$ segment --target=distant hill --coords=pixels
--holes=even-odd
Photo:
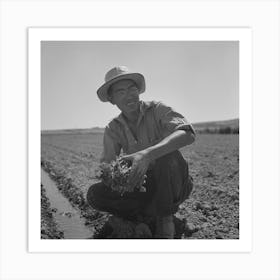
[[[194,123],[193,125],[195,129],[195,130],[199,131],[208,129],[209,130],[218,130],[218,129],[230,127],[232,129],[238,129],[239,127],[239,119],[232,119],[230,120],[218,121],[204,122]]]
[[[193,123],[193,126],[196,131],[203,131],[208,130],[212,131],[222,129],[229,127],[232,129],[238,129],[239,127],[239,119],[231,119],[233,120],[213,121],[209,122],[205,122]],[[98,127],[92,127],[94,128],[82,129],[70,129],[50,130],[44,130],[40,132],[43,134],[76,134],[97,133],[102,133],[104,132],[104,128]]]
[[[104,128],[96,127],[92,127],[94,128],[82,129],[67,129],[49,130],[42,130],[41,133],[44,134],[79,134],[96,133],[102,133],[104,132]]]

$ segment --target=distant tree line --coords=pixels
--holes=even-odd
[[[196,131],[200,133],[211,134],[239,134],[239,127],[232,127],[226,126],[228,127],[212,128],[199,129]]]

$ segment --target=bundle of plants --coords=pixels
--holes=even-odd
[[[135,187],[136,188],[131,188],[131,186],[128,181],[131,171],[131,166],[129,162],[125,161],[120,158],[116,158],[118,159],[112,161],[109,163],[101,163],[96,173],[96,178],[101,180],[114,191],[115,191],[119,192],[122,196],[125,192],[134,192],[132,191],[146,192],[146,188],[142,185],[145,183],[146,175],[144,175],[143,180],[140,181],[144,182],[140,185]]]

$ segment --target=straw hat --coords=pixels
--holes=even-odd
[[[102,102],[106,102],[109,101],[108,98],[108,90],[111,85],[116,82],[124,79],[128,79],[133,80],[136,84],[139,90],[139,93],[143,93],[145,90],[145,80],[143,75],[139,73],[130,72],[126,66],[117,66],[108,71],[105,76],[105,83],[97,90],[97,94],[99,98]]]

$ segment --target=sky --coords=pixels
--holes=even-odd
[[[134,72],[139,72],[144,75],[146,83],[146,91],[139,97],[145,101],[155,100],[163,102],[182,114],[192,123],[208,121],[227,120],[239,117],[239,46],[237,41],[103,41],[41,41],[41,130],[58,129],[67,129],[105,127],[109,121],[120,113],[118,108],[110,103],[100,102],[95,91],[103,84],[106,72],[117,65],[124,65]]]

